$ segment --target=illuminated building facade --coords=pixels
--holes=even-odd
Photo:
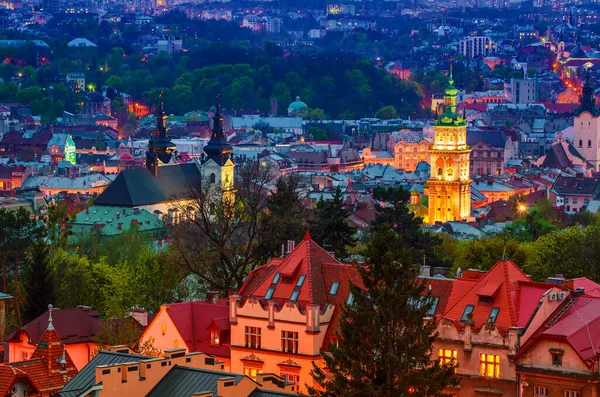
[[[591,81],[591,77],[588,71],[583,87],[580,107],[574,110],[574,138],[573,143],[578,152],[584,157],[586,161],[593,165],[595,171],[600,170],[600,110],[595,106],[594,91]]]
[[[429,223],[467,219],[470,215],[471,210],[470,193],[470,186],[471,182],[469,164],[471,149],[467,145],[467,124],[465,119],[457,113],[457,97],[458,91],[454,86],[451,74],[449,84],[445,91],[445,110],[434,123],[434,143],[429,150],[431,170],[431,175],[428,181],[429,189]]]

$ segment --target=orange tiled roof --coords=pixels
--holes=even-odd
[[[60,390],[77,372],[77,370],[54,328],[50,326],[43,335],[34,352],[30,360],[26,361],[7,364],[0,364],[0,395],[6,395],[17,379],[27,379],[32,386],[40,393],[47,392],[55,392]],[[62,370],[59,361],[64,357],[66,364],[66,368]]]

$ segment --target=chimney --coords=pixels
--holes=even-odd
[[[278,104],[277,99],[271,99],[271,115],[276,116],[277,114],[278,108]]]
[[[139,207],[138,209],[137,207],[133,209],[133,211],[134,215],[139,215]]]
[[[206,294],[206,300],[209,301],[214,304],[218,303],[219,295],[219,293],[215,291],[207,291]]]
[[[494,180],[491,178],[487,180],[487,184],[491,186],[492,184],[493,186]]]
[[[131,312],[128,314],[133,318],[145,328],[148,324],[148,313],[145,309],[141,308],[132,308]]]
[[[320,305],[316,304],[310,304],[306,306],[306,332],[312,333],[316,333],[320,332]]]
[[[420,268],[420,276],[427,277],[431,277],[431,266],[427,265],[421,265]]]
[[[120,213],[116,213],[116,219],[120,219]]]
[[[89,208],[86,208],[85,211],[86,214],[89,214]]]
[[[123,223],[122,225],[122,223],[118,223],[118,230],[122,230]]]
[[[133,226],[137,227],[139,224],[138,220],[137,219],[133,219],[131,222],[132,226]]]
[[[287,240],[287,252],[288,254],[292,252],[295,248],[295,242],[292,240]]]
[[[230,324],[237,324],[237,304],[239,297],[238,295],[230,295],[229,298],[229,320]]]

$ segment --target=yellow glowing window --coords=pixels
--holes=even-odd
[[[174,348],[178,348],[179,346],[178,340],[176,338],[174,341]]]
[[[457,357],[457,350],[441,349],[438,350],[439,359],[441,364],[447,364],[452,362],[453,360],[456,361]]]
[[[262,370],[258,368],[244,367],[244,374],[252,378],[252,379],[256,380],[257,374],[263,373],[262,372]]]
[[[166,325],[164,322],[161,327],[162,335],[165,335],[166,333]]]
[[[480,374],[483,376],[493,378],[499,378],[500,374],[500,356],[488,354],[480,354]]]

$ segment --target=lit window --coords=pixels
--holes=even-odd
[[[480,372],[481,376],[492,378],[499,378],[500,374],[500,356],[488,354],[480,354]]]
[[[247,348],[260,348],[261,344],[261,328],[255,327],[245,326],[245,344]]]
[[[534,385],[533,390],[534,397],[544,397],[549,395],[549,391],[548,388],[540,386],[535,386]]]
[[[449,364],[457,360],[457,350],[442,349],[438,349],[438,354],[439,360],[441,364]]]
[[[474,307],[473,305],[467,305],[465,308],[465,309],[460,321],[462,322],[466,322],[468,319],[469,314],[472,314]]]
[[[304,274],[300,275],[297,283],[296,286],[298,288],[302,287],[303,284],[305,280],[306,276],[307,275]]]
[[[564,393],[564,397],[580,397],[580,392],[575,390],[565,390]]]
[[[210,337],[210,344],[213,346],[219,346],[220,344],[220,332],[217,330],[211,330]]]
[[[496,320],[500,309],[496,307],[493,307],[491,311],[488,320],[488,322],[494,323]]]
[[[274,277],[272,282],[272,286],[273,285],[279,284],[278,283],[280,279],[280,274],[281,273],[277,272]]]
[[[274,292],[274,288],[269,288],[266,293],[264,299],[266,300],[270,300],[272,297]]]
[[[294,353],[294,354],[298,353],[298,332],[286,331],[281,331],[281,339],[282,351],[288,353]]]
[[[334,282],[331,286],[329,293],[329,295],[334,296],[336,295],[339,287],[339,282]]]
[[[291,296],[290,299],[292,301],[297,301],[300,291],[296,290],[294,291],[293,291]]]
[[[262,370],[258,368],[244,367],[244,375],[248,376],[254,380],[256,380],[257,374],[263,373],[262,372]]]

